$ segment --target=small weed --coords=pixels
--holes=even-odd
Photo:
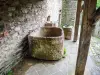
[[[7,75],[13,75],[13,73],[10,69],[10,71],[8,71]]]
[[[100,0],[97,0],[97,5],[96,5],[98,9],[100,6]]]
[[[67,51],[65,47],[64,50],[64,55],[66,55]]]
[[[67,51],[65,47],[64,49],[64,56],[63,57],[67,56]]]

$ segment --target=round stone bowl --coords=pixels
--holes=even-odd
[[[29,45],[30,51],[29,51],[32,57],[40,59],[49,60],[58,60],[62,58],[64,53],[64,46],[63,48],[64,44],[64,34],[62,29],[61,28],[53,27],[43,27],[38,30],[38,31],[30,33],[28,37],[29,43]]]

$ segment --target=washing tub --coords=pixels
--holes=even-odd
[[[40,28],[37,32],[33,32],[29,34],[28,38],[29,42],[30,51],[29,51],[32,57],[40,59],[49,60],[58,60],[62,58],[64,53],[64,47],[63,49],[64,39],[64,34],[62,29],[55,27],[44,27]]]

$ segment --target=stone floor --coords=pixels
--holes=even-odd
[[[14,75],[74,75],[75,71],[76,60],[77,58],[78,46],[78,42],[80,41],[74,42],[71,41],[73,40],[65,40],[64,45],[65,49],[66,47],[67,53],[66,57],[58,61],[49,61],[39,60],[31,58],[26,58],[19,64],[17,66],[14,70]],[[98,65],[97,66],[92,58],[93,55],[90,54],[94,54],[90,52],[92,51],[90,50],[87,62],[86,68],[85,75],[100,75],[100,68],[99,70]],[[92,41],[93,44],[93,37],[91,41]]]
[[[78,43],[74,43],[71,41],[65,41],[65,47],[67,51],[67,53],[66,57],[58,61],[47,61],[34,59],[32,58],[28,58],[24,59],[25,60],[21,62],[23,63],[18,64],[16,68],[14,70],[14,75],[73,75],[74,74],[75,64],[77,56],[77,49]]]
[[[89,53],[89,57],[91,58],[92,62],[92,67],[90,69],[91,75],[100,75],[100,38],[92,37],[91,42]]]

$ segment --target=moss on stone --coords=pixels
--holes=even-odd
[[[62,51],[63,43],[60,43],[59,41],[52,39],[46,39],[42,38],[44,39],[39,39],[37,40],[33,39],[33,42],[34,44],[32,48],[33,48],[32,51],[32,56],[36,58],[50,60],[57,60],[61,59],[63,54],[62,53],[63,49]]]

